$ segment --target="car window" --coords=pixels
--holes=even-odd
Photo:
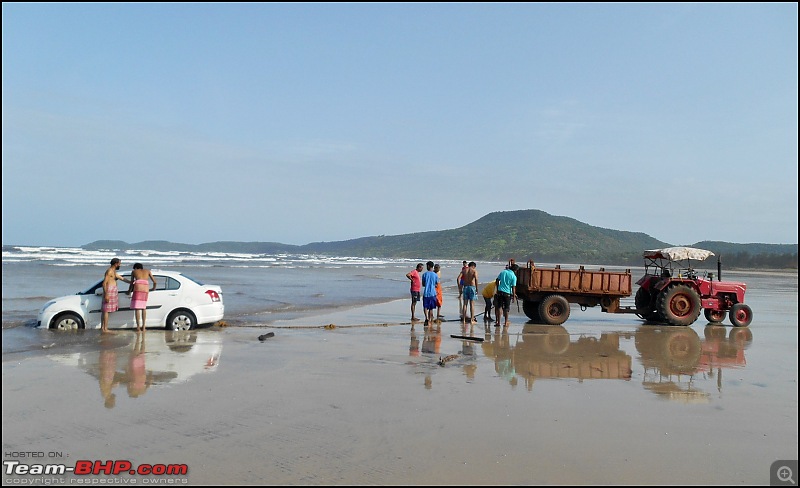
[[[175,290],[179,289],[181,285],[179,281],[171,277],[164,276],[158,275],[153,275],[157,283],[156,290]]]

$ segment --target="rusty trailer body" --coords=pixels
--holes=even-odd
[[[607,271],[603,268],[596,270],[588,270],[581,266],[577,269],[562,269],[560,265],[550,268],[537,267],[530,260],[525,268],[516,269],[517,281],[516,294],[522,299],[524,312],[533,322],[554,325],[562,324],[569,318],[570,310],[569,304],[574,303],[584,307],[601,306],[604,312],[615,313],[634,313],[633,308],[620,306],[620,299],[632,296],[632,277],[629,269],[623,272]]]

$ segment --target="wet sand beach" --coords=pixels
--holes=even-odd
[[[40,463],[85,460],[128,460],[136,464],[186,464],[189,473],[172,480],[192,484],[386,485],[611,484],[768,484],[770,464],[779,459],[797,459],[797,274],[779,289],[748,295],[757,318],[749,330],[708,326],[702,321],[681,329],[647,326],[632,316],[617,316],[576,308],[564,326],[548,327],[529,324],[514,310],[509,330],[478,325],[463,330],[452,306],[443,310],[448,320],[438,329],[409,324],[409,301],[400,300],[257,327],[217,327],[176,334],[151,329],[141,341],[133,331],[102,339],[97,331],[83,331],[62,347],[63,338],[46,331],[28,338],[47,347],[35,354],[3,355],[3,448],[5,453],[44,452]],[[165,482],[165,478],[122,475],[110,481]],[[4,474],[4,484],[19,483],[22,476]],[[450,335],[473,336],[484,341],[465,341]],[[265,332],[276,334],[259,342]]]

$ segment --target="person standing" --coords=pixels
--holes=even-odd
[[[411,319],[412,323],[420,320],[416,318],[415,313],[416,303],[421,300],[421,277],[420,273],[424,270],[422,263],[418,263],[415,269],[405,275],[411,282],[410,290],[411,296]]]
[[[436,320],[440,321],[442,317],[441,314],[441,308],[443,304],[443,292],[441,279],[440,266],[439,264],[435,264],[433,271],[437,274],[438,280],[436,285],[437,303],[437,309]]]
[[[113,258],[110,263],[110,267],[106,270],[102,286],[103,288],[103,299],[101,321],[101,333],[109,333],[108,326],[109,313],[117,311],[119,307],[119,301],[117,281],[118,279],[130,284],[131,281],[121,276],[117,272],[121,266],[121,260],[118,258]]]
[[[504,327],[508,327],[509,324],[508,317],[511,301],[516,300],[516,288],[517,280],[515,272],[511,270],[509,266],[498,275],[496,282],[496,291],[497,301],[495,306],[496,312],[496,320],[495,327],[500,326],[501,309],[505,320]]]
[[[478,275],[475,262],[470,262],[467,270],[464,274],[462,319],[462,323],[465,323],[469,317],[470,323],[476,323],[477,319],[474,313],[474,300],[477,294],[478,279]],[[467,313],[467,308],[469,305],[470,313],[468,317]]]
[[[436,285],[438,282],[438,276],[433,270],[435,264],[431,261],[426,262],[427,271],[422,275],[421,279],[423,290],[423,306],[425,317],[425,326],[432,324],[434,319],[433,315],[433,311],[437,306],[437,300]]]
[[[460,272],[457,278],[458,292],[459,309],[460,317],[463,321],[464,318],[463,313],[463,294],[464,276],[468,269],[467,261],[465,259],[462,263],[462,267]]]
[[[136,263],[133,267],[131,278],[132,282],[128,293],[132,292],[130,309],[134,310],[137,331],[145,329],[146,323],[146,305],[149,292],[156,289],[157,283],[150,270],[144,269],[142,263]],[[150,288],[148,278],[153,284],[152,289]]]
[[[482,295],[485,301],[484,322],[490,322],[494,320],[491,316],[492,304],[495,295],[496,289],[496,281],[491,281],[485,285],[482,291]]]

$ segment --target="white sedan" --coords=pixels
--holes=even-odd
[[[178,272],[155,270],[151,270],[158,287],[150,292],[147,301],[146,328],[160,327],[169,330],[190,330],[201,324],[212,324],[222,319],[224,315],[224,307],[221,287],[214,285],[206,285]],[[63,330],[91,328],[100,328],[103,291],[101,280],[85,290],[74,295],[56,298],[46,303],[39,312],[37,326]],[[128,284],[119,280],[119,310],[109,314],[109,328],[135,328],[135,319],[134,312],[130,307],[131,295],[126,294]],[[130,272],[121,275],[130,278]]]

